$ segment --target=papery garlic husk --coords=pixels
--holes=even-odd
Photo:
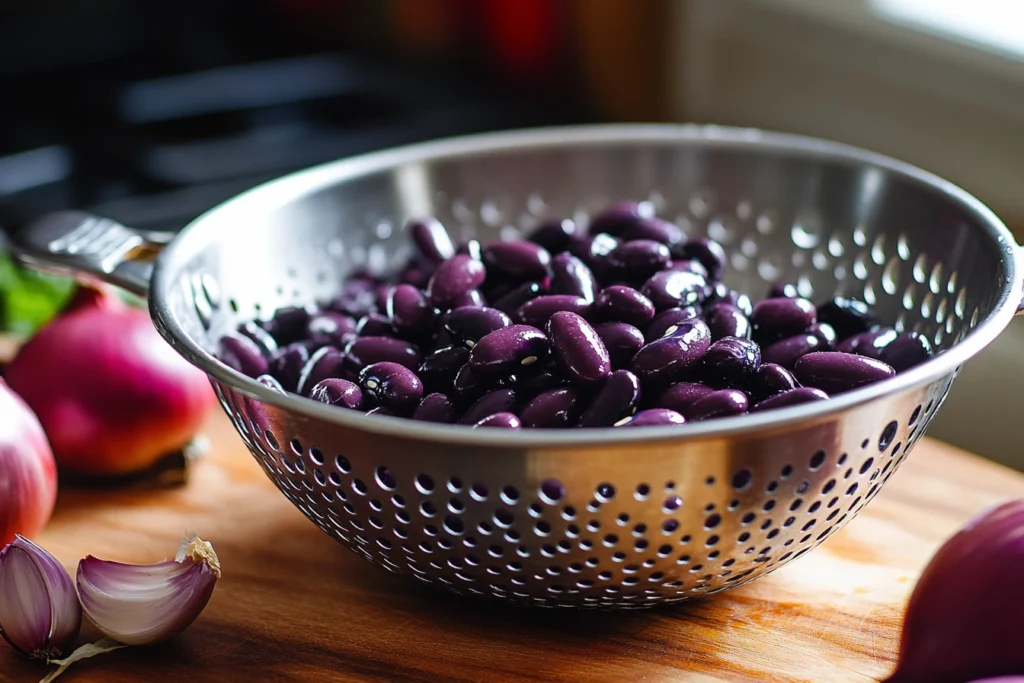
[[[206,606],[221,575],[219,560],[211,544],[193,535],[183,541],[174,560],[147,565],[132,565],[102,560],[89,556],[81,561],[78,568],[77,583],[82,607],[86,615],[107,638],[128,645],[144,645],[158,643],[173,637],[192,624]]]
[[[48,661],[69,653],[80,632],[82,613],[72,580],[65,568],[49,553],[22,536],[16,536],[15,540],[0,552],[0,635],[17,650],[33,658]]]

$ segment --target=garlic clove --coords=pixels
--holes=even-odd
[[[112,640],[128,645],[148,645],[167,640],[187,628],[205,608],[221,575],[219,560],[211,544],[193,535],[183,541],[174,560],[148,565],[132,565],[102,560],[89,556],[80,562],[76,578],[83,611],[102,633]]]
[[[69,652],[80,632],[82,613],[71,577],[60,563],[50,554],[24,537],[18,536],[0,552],[0,635],[17,650],[31,657],[47,661],[63,656]]]

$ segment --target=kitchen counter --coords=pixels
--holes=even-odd
[[[115,683],[123,681],[495,681],[499,680],[636,681],[869,681],[884,678],[895,662],[902,611],[918,574],[939,544],[967,519],[991,504],[1024,494],[1024,476],[941,443],[925,438],[873,502],[851,523],[811,553],[760,580],[706,600],[638,612],[562,612],[477,604],[381,571],[326,536],[274,489],[218,410],[204,431],[212,443],[211,453],[195,467],[187,487],[162,490],[62,490],[54,518],[37,540],[71,569],[87,554],[128,562],[153,562],[172,556],[183,533],[191,530],[215,544],[225,572],[206,610],[189,630],[160,647],[125,649],[76,664],[60,680],[69,683]],[[0,682],[38,681],[47,670],[0,646]]]

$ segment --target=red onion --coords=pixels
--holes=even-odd
[[[145,311],[126,305],[107,288],[82,284],[69,306],[28,341],[7,368],[7,381],[33,409],[44,427],[61,470],[92,476],[122,475],[145,469],[164,456],[185,447],[198,430],[215,399],[205,374],[180,357],[160,336]]]
[[[1024,499],[1004,503],[977,516],[948,540],[930,560],[911,595],[904,623],[898,667],[888,683],[957,683],[994,677],[1024,674],[1024,510]]]
[[[0,547],[6,546],[18,535],[35,536],[49,520],[54,508],[57,487],[54,457],[40,422],[25,403],[0,378]]]

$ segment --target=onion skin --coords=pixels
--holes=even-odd
[[[989,678],[1024,674],[1024,503],[1023,499],[1004,503],[981,513],[950,538],[934,555],[918,581],[910,598],[903,628],[898,667],[887,683],[961,683]]]
[[[51,517],[55,505],[57,488],[57,474],[55,460],[42,426],[27,404],[0,379],[0,548],[14,541],[15,535],[34,536],[44,527]]]
[[[78,292],[69,307],[36,333],[22,348],[5,371],[9,384],[35,412],[45,431],[61,471],[91,477],[106,477],[134,473],[153,465],[162,457],[188,445],[216,401],[206,375],[183,359],[160,336],[146,312],[130,306],[90,285],[81,285],[98,291],[98,295]]]

